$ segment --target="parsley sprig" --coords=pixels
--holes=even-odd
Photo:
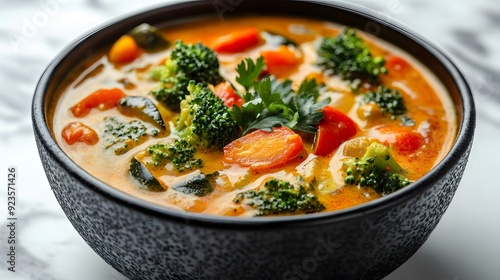
[[[261,80],[256,80],[266,65],[263,57],[259,57],[255,62],[249,58],[245,59],[238,65],[237,70],[239,76],[235,79],[246,91],[242,93],[238,93],[246,102],[240,107],[234,105],[231,111],[232,116],[242,128],[243,135],[255,129],[260,129],[271,131],[273,127],[281,126],[285,126],[291,129],[315,134],[317,126],[323,117],[321,109],[330,103],[329,98],[318,101],[319,93],[321,86],[317,83],[315,79],[305,79],[301,84],[297,91],[292,89],[292,80],[279,81],[269,76]]]

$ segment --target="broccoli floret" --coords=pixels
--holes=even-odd
[[[224,105],[222,100],[215,96],[213,92],[202,84],[196,84],[192,80],[188,87],[189,93],[181,103],[181,112],[176,127],[179,135],[191,145],[196,146],[201,146],[207,148],[214,146],[221,149],[229,143],[236,139],[240,134],[240,129],[236,122],[232,117],[230,113],[230,109]]]
[[[314,194],[310,193],[303,185],[296,186],[288,182],[276,179],[269,179],[264,186],[265,190],[251,190],[241,193],[239,193],[233,201],[236,203],[240,203],[245,199],[247,204],[257,209],[256,216],[262,216],[282,214],[288,214],[311,213],[322,211],[325,207]],[[308,190],[312,188],[312,186],[308,186]]]
[[[411,183],[405,176],[406,171],[395,161],[387,147],[379,143],[373,142],[367,149],[364,155],[361,159],[357,158],[347,160],[344,162],[345,174],[344,180],[347,185],[358,185],[364,187],[372,187],[379,193],[386,195],[406,186]]]
[[[139,120],[135,120],[128,122],[115,117],[106,117],[104,125],[104,138],[107,143],[105,149],[113,148],[115,154],[120,155],[125,153],[145,140],[147,136],[157,137],[160,131],[153,126]]]
[[[180,107],[180,103],[188,93],[187,88],[188,84],[192,80],[205,86],[209,84],[215,85],[223,81],[219,71],[219,62],[216,53],[211,49],[200,43],[194,44],[185,44],[181,41],[177,41],[169,59],[167,60],[165,65],[155,70],[151,74],[153,79],[161,81],[161,85],[150,92],[158,101],[162,103],[170,109],[174,111],[179,111]]]
[[[363,78],[373,79],[377,78],[379,74],[388,72],[384,66],[385,62],[384,58],[380,56],[373,57],[368,47],[363,40],[356,33],[354,29],[346,27],[342,31],[338,36],[323,38],[318,50],[319,60],[319,65],[326,70],[331,70],[335,74],[339,75],[347,80],[353,80]]]
[[[156,144],[148,147],[147,152],[151,156],[152,160],[151,162],[147,162],[148,165],[152,165],[155,167],[162,166],[171,161],[175,168],[180,172],[184,172],[184,171],[202,167],[203,165],[201,159],[194,158],[195,148],[182,139],[175,139],[173,143],[167,144]]]
[[[362,96],[361,101],[362,104],[373,103],[377,105],[383,113],[389,113],[393,119],[397,116],[405,114],[407,110],[404,99],[399,92],[395,89],[391,89],[383,86],[379,86],[377,91],[372,91],[368,92]]]
[[[201,197],[205,196],[211,193],[214,189],[213,184],[215,184],[215,180],[219,174],[218,171],[210,174],[206,175],[202,173],[192,177],[188,180],[179,184],[173,186],[174,190],[187,194],[192,194]]]

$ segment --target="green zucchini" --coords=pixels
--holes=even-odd
[[[165,190],[158,180],[154,177],[145,165],[134,157],[131,161],[130,168],[130,173],[134,179],[136,179],[142,186],[150,191],[159,192],[165,191]]]
[[[122,114],[129,116],[134,116],[144,121],[152,123],[160,128],[165,129],[166,127],[161,115],[159,111],[153,102],[149,99],[145,97],[137,96],[128,96],[120,99],[118,103],[117,108]]]
[[[147,51],[158,51],[167,48],[170,44],[164,37],[160,30],[157,29],[157,28],[146,23],[144,23],[127,32],[136,42],[141,48]]]

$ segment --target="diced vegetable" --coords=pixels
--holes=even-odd
[[[234,104],[235,105],[239,107],[241,107],[241,106],[244,102],[243,98],[238,95],[234,90],[229,82],[223,82],[219,84],[214,88],[214,94],[218,97],[223,101],[225,106],[232,108]]]
[[[356,31],[353,28],[345,27],[340,34],[334,37],[327,37],[322,40],[318,50],[319,64],[325,70],[330,71],[334,74],[340,75],[344,79],[350,81],[357,79],[367,78],[372,80],[376,79],[379,75],[388,72],[384,66],[385,60],[382,56],[373,57],[369,48],[363,39],[357,35]]]
[[[407,178],[405,176],[407,172],[395,161],[387,147],[379,143],[374,142],[367,148],[365,153],[362,158],[352,158],[344,161],[343,167],[345,171],[345,175],[344,180],[347,185],[351,185],[363,187],[371,187],[379,193],[386,195],[410,184],[412,182]]]
[[[126,96],[123,91],[117,88],[110,89],[104,89],[98,90],[94,92],[82,100],[70,109],[75,117],[83,117],[87,115],[92,108],[98,108],[102,110],[106,110],[115,107],[120,99]]]
[[[180,111],[180,102],[189,94],[187,89],[191,81],[203,84],[203,86],[212,85],[216,85],[224,80],[219,72],[220,64],[216,53],[211,49],[201,43],[193,44],[185,44],[181,41],[176,41],[175,46],[165,64],[161,67],[156,69],[151,72],[151,77],[160,82],[159,86],[150,92],[156,99],[169,109],[176,112]]]
[[[133,61],[140,56],[141,52],[139,45],[136,42],[130,35],[124,35],[118,39],[112,46],[108,56],[110,62],[114,63],[123,64],[129,63]]]
[[[241,135],[240,130],[235,120],[231,117],[230,110],[223,104],[222,100],[215,96],[211,90],[201,84],[196,84],[192,80],[188,87],[189,94],[181,103],[181,112],[176,124],[176,128],[179,136],[192,146],[207,148],[215,147],[220,150],[232,141]]]
[[[263,56],[267,66],[267,70],[269,74],[276,75],[285,70],[289,70],[289,69],[297,66],[300,62],[300,58],[296,56],[295,52],[288,47],[283,45],[279,47],[279,48],[275,50],[271,50],[262,52],[262,56]]]
[[[314,189],[311,184],[294,185],[286,181],[275,179],[270,179],[265,183],[264,187],[259,190],[250,190],[238,194],[233,201],[238,204],[244,201],[250,206],[256,209],[256,216],[263,216],[285,214],[301,214],[319,212],[325,209],[325,207],[313,193]]]
[[[414,152],[418,150],[424,144],[425,140],[421,134],[410,127],[397,125],[385,125],[387,126],[382,126],[376,129],[377,132],[375,137],[381,142],[394,148],[400,153],[405,154]]]
[[[404,99],[397,89],[393,89],[383,86],[379,86],[376,91],[370,91],[362,95],[361,104],[374,104],[378,106],[383,113],[390,115],[392,119],[407,112],[407,110]]]
[[[279,167],[284,165],[298,158],[303,153],[304,149],[303,143],[301,137],[286,127],[279,127],[270,132],[263,130],[257,130],[234,141],[224,147],[224,160],[229,163],[235,163],[245,167],[249,167],[255,171],[259,171]]]
[[[215,180],[220,173],[216,172],[206,175],[202,173],[196,175],[190,178],[186,181],[179,184],[173,185],[173,189],[186,194],[192,194],[201,197],[205,196],[211,193],[214,189],[213,184],[215,184],[214,180]]]
[[[405,72],[412,68],[411,67],[407,61],[400,57],[392,55],[390,55],[385,57],[385,66],[388,70],[390,73],[397,72]]]
[[[157,137],[160,131],[153,126],[138,120],[126,121],[113,116],[104,118],[104,139],[107,144],[105,148],[106,149],[112,148],[115,154],[118,155],[124,154],[131,149],[145,141],[148,136]]]
[[[142,120],[149,122],[165,130],[165,124],[160,113],[157,108],[151,100],[145,97],[137,96],[128,96],[120,99],[118,103],[117,109],[123,114],[129,116],[135,116]]]
[[[169,43],[164,37],[160,30],[155,27],[145,23],[143,23],[133,29],[128,33],[142,49],[149,51],[155,51],[169,47]]]
[[[362,137],[357,137],[350,140],[346,141],[344,146],[342,155],[357,158],[362,158],[365,153],[368,147],[373,143],[377,143],[379,142],[376,138],[364,136],[360,136]]]
[[[218,38],[212,43],[212,47],[216,52],[223,53],[236,53],[244,51],[259,44],[260,40],[261,40],[259,32],[256,28],[248,28],[240,31],[229,34]]]
[[[180,172],[203,167],[203,163],[201,159],[195,158],[194,154],[196,150],[192,145],[188,144],[185,140],[181,139],[175,139],[173,143],[159,144],[155,144],[147,148],[147,153],[151,156],[152,161],[145,163],[156,167],[163,167],[170,161],[176,169]]]
[[[92,145],[96,144],[99,140],[97,133],[91,128],[79,122],[72,122],[65,127],[62,131],[62,136],[66,142],[70,145],[72,145],[77,142],[82,142],[87,144]]]
[[[143,163],[138,160],[134,157],[131,161],[130,168],[130,173],[134,179],[136,179],[142,186],[151,191],[157,191],[155,192],[166,191],[159,182],[151,173]]]
[[[339,147],[344,142],[354,136],[357,132],[357,125],[346,115],[340,111],[330,106],[327,106],[323,109],[324,117],[319,124],[317,133],[315,137],[314,154],[321,156],[325,156],[329,154]]]

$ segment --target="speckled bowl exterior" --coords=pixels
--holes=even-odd
[[[463,77],[451,62],[438,50],[397,24],[379,19],[363,8],[344,4],[321,4],[309,2],[268,0],[264,6],[261,1],[201,1],[161,7],[126,17],[97,29],[68,46],[49,66],[41,78],[34,96],[32,114],[35,137],[48,180],[57,199],[68,218],[82,237],[106,262],[131,279],[381,279],[406,261],[425,242],[449,205],[458,186],[469,156],[475,125],[475,111],[471,93]],[[128,195],[101,182],[77,166],[57,145],[50,130],[48,112],[50,107],[55,106],[57,89],[67,73],[84,58],[113,41],[136,25],[145,22],[156,25],[167,25],[180,19],[203,16],[230,17],[245,14],[282,14],[318,18],[356,27],[371,33],[409,52],[429,67],[441,80],[450,93],[458,114],[459,132],[453,148],[443,161],[419,181],[386,197],[355,207],[339,211],[290,217],[243,218],[213,216],[182,212],[151,204]]]

